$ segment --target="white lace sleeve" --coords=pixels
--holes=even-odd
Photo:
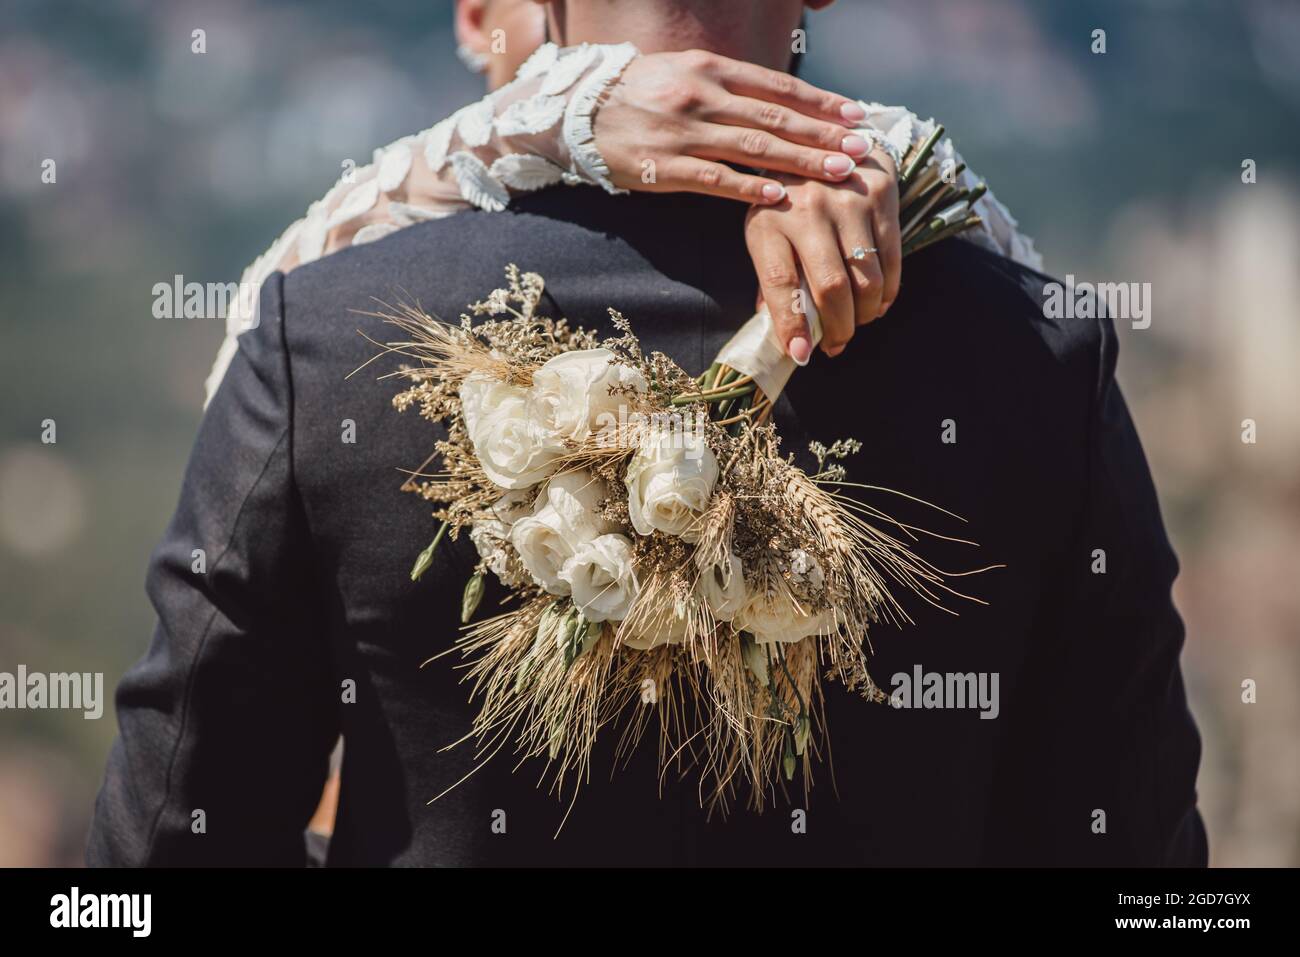
[[[959,237],[975,243],[1033,269],[1042,270],[1042,258],[1036,250],[1032,239],[1019,231],[1017,221],[1006,207],[989,190],[973,207],[983,220],[981,226],[961,233]],[[915,144],[923,141],[931,135],[936,127],[934,119],[922,120],[904,107],[890,106],[859,101],[868,114],[864,126],[858,133],[880,144],[897,162]],[[944,137],[935,147],[934,156],[941,165],[951,160],[954,169],[964,163],[949,137]],[[972,188],[981,181],[968,167],[957,180],[963,188]]]
[[[504,210],[514,195],[561,183],[597,185],[612,193],[624,192],[610,182],[609,171],[594,142],[593,121],[600,100],[639,52],[631,43],[612,45],[584,45],[561,49],[552,43],[541,46],[520,68],[514,80],[421,133],[405,137],[374,151],[373,162],[346,175],[244,272],[240,283],[242,308],[228,315],[226,335],[206,384],[206,402],[211,399],[237,349],[236,336],[256,324],[255,306],[261,284],[276,271],[284,272],[350,245],[377,240],[409,225],[475,207],[488,211]]]

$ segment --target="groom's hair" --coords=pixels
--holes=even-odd
[[[800,75],[804,54],[803,49],[792,50],[791,58],[788,68],[789,73],[796,76]],[[547,42],[553,42],[555,38],[551,34],[550,20],[548,16],[544,22],[544,37]],[[801,14],[798,28],[805,36],[807,32],[807,17],[806,12]]]

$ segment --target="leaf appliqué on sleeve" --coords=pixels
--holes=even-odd
[[[587,69],[598,55],[598,51],[593,47],[584,45],[562,57],[548,72],[540,87],[539,92],[544,95],[558,95],[570,88]]]
[[[426,132],[425,155],[426,162],[431,172],[437,173],[445,166],[451,139],[456,127],[457,115],[454,114],[438,123]]]
[[[539,156],[527,154],[508,154],[497,159],[492,165],[489,171],[491,175],[513,189],[521,191],[532,191],[547,187],[560,181],[564,172],[562,168]]]
[[[540,75],[550,70],[557,60],[559,49],[555,43],[546,43],[537,49],[519,68],[516,74],[516,79],[525,80]]]
[[[505,187],[493,177],[487,166],[473,153],[461,150],[454,153],[449,156],[462,196],[474,206],[492,212],[503,211],[508,204],[510,197]]]
[[[366,213],[375,206],[379,195],[379,188],[376,179],[371,178],[359,184],[345,196],[341,203],[329,217],[327,223],[327,230],[344,224]]]
[[[299,232],[297,248],[300,263],[309,263],[319,258],[323,251],[328,230],[327,219],[323,204],[319,202],[313,204],[303,222],[303,226]]]
[[[378,160],[376,182],[380,191],[386,193],[391,192],[399,188],[405,180],[412,166],[412,158],[409,140],[399,140],[383,150]]]
[[[564,115],[566,102],[563,97],[539,94],[532,97],[514,102],[507,107],[496,120],[496,130],[503,136],[530,135],[540,133],[556,125]]]
[[[491,137],[493,120],[494,104],[491,99],[486,98],[457,112],[458,119],[456,130],[464,144],[469,147],[478,147],[487,144]]]

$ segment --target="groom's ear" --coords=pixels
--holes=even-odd
[[[455,0],[454,17],[454,30],[457,43],[479,54],[487,54],[489,46],[489,39],[484,33],[483,29],[487,0]]]

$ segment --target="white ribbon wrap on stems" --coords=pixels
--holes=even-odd
[[[750,318],[719,352],[716,361],[752,378],[761,392],[775,402],[797,366],[786,350],[775,329],[770,313],[765,307]],[[811,344],[814,349],[822,337],[822,328],[817,311],[806,283],[801,288],[806,317],[811,334]]]

